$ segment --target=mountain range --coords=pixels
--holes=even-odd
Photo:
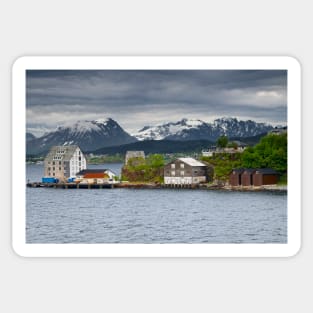
[[[153,147],[153,141],[166,141],[168,145],[174,142],[185,142],[190,147],[192,147],[191,141],[201,141],[204,143],[215,142],[220,136],[225,135],[230,138],[234,137],[239,138],[251,137],[266,133],[274,128],[273,126],[263,123],[258,123],[252,120],[240,121],[235,118],[221,118],[214,120],[211,124],[197,119],[183,119],[179,121],[156,125],[157,126],[146,126],[133,135],[126,132],[117,122],[110,118],[87,121],[78,121],[72,125],[66,126],[60,126],[55,130],[45,134],[41,137],[37,138],[33,138],[31,134],[27,134],[27,154],[31,155],[46,154],[52,145],[79,145],[83,151],[96,151],[103,148],[122,146],[142,141],[149,141],[148,147]],[[157,145],[165,151],[164,142]],[[179,146],[183,148],[181,144],[175,146]],[[115,151],[119,149],[112,149]]]
[[[258,123],[250,120],[244,121],[240,121],[235,118],[223,118],[217,119],[212,123],[208,123],[198,119],[186,119],[186,118],[177,122],[173,122],[152,126],[146,126],[133,135],[135,137],[139,140],[189,140],[203,140],[216,141],[220,136],[225,135],[228,137],[249,137],[270,131],[274,127],[264,123]]]

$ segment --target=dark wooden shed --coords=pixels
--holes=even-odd
[[[276,171],[272,169],[268,168],[265,168],[261,169],[257,169],[253,174],[253,183],[255,186],[270,185],[277,184],[279,176],[279,173]]]
[[[233,169],[231,173],[230,172],[229,183],[232,186],[240,186],[242,182],[240,181],[242,181],[241,176],[244,170],[245,169]]]
[[[255,171],[255,169],[245,169],[241,175],[241,182],[242,186],[249,186],[254,185],[253,175]]]

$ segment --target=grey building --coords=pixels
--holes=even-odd
[[[77,145],[71,145],[67,146],[54,146],[51,148],[44,161],[44,177],[53,177],[57,178],[62,181],[70,177],[75,177],[76,173],[86,168],[87,163],[85,157],[80,149]]]
[[[164,170],[164,184],[198,184],[203,182],[207,182],[209,179],[209,174],[208,166],[201,162],[189,157],[185,158],[179,158],[165,165]]]

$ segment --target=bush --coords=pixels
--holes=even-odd
[[[127,180],[133,182],[151,182],[160,183],[164,181],[163,175],[164,159],[162,155],[156,154],[152,154],[154,155],[149,155],[146,159],[142,158],[133,158],[129,159],[128,164],[122,168],[122,179]]]

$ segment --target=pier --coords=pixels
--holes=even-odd
[[[114,186],[114,184],[104,183],[106,184],[90,184],[62,183],[45,183],[37,182],[33,182],[31,183],[27,183],[26,186],[32,188],[44,188],[73,189],[112,189]]]
[[[116,188],[139,189],[161,189],[200,190],[214,190],[237,191],[280,191],[287,192],[287,186],[280,186],[276,185],[262,186],[255,187],[255,186],[244,187],[240,186],[229,186],[220,185],[194,184],[171,184],[149,183],[137,183],[123,182],[111,184],[109,183],[104,183],[100,184],[94,183],[86,184],[88,183],[50,183],[34,182],[30,182],[25,185],[30,188],[44,188],[67,189],[111,189]]]
[[[140,189],[198,189],[204,187],[197,184],[171,184],[149,183],[137,183],[123,182],[111,184],[109,183],[97,184],[99,183],[78,183],[70,182],[72,183],[65,182],[51,183],[33,182],[29,182],[25,185],[30,188],[47,188],[70,189],[108,189],[117,188]]]
[[[96,183],[85,184],[79,183],[64,183],[60,182],[56,183],[29,182],[25,186],[32,188],[48,188],[71,189],[106,189],[119,188],[142,189],[199,189],[201,186],[194,184],[165,184],[143,183],[132,183],[124,182],[111,184],[109,183],[100,184]]]

